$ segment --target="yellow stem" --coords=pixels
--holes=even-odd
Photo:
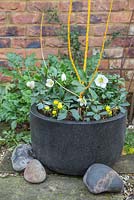
[[[42,34],[43,36],[42,31],[43,27],[44,13],[42,13],[41,23],[40,34],[40,38],[41,52],[42,58],[45,66],[47,69],[47,65],[44,57],[43,47],[43,43]],[[61,87],[68,92],[78,97],[80,96],[70,90],[66,88],[60,83],[56,80],[54,79],[55,82]]]
[[[83,95],[86,89],[87,90],[89,88],[94,80],[95,77],[97,73],[102,59],[105,46],[106,39],[109,25],[110,18],[113,6],[113,1],[115,0],[111,0],[110,7],[110,8],[107,21],[106,25],[106,29],[105,30],[103,42],[102,47],[100,54],[100,57],[98,63],[91,79],[89,83],[85,88],[85,89],[80,95],[80,96],[84,96]]]
[[[88,11],[87,24],[86,39],[86,46],[85,51],[84,64],[83,68],[84,72],[86,71],[87,63],[88,52],[89,42],[89,38],[90,24],[91,10],[91,0],[88,0]]]
[[[79,82],[81,83],[82,82],[79,74],[74,62],[72,55],[71,49],[71,45],[70,32],[71,32],[70,29],[70,25],[71,21],[70,23],[71,19],[72,7],[72,0],[70,0],[69,12],[68,17],[68,48],[70,60],[72,64],[72,66],[75,72]]]

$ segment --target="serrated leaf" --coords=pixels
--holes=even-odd
[[[96,100],[98,97],[97,93],[93,90],[90,88],[89,91],[93,99]]]
[[[44,108],[44,104],[40,103],[38,104],[37,105],[38,109],[41,110]]]
[[[121,112],[124,113],[126,113],[126,109],[124,109],[124,108],[120,106],[121,107],[119,107]]]
[[[66,110],[62,111],[62,112],[58,114],[58,116],[57,120],[62,120],[66,119],[68,111]]]
[[[124,107],[131,105],[127,102],[123,103],[120,105]]]
[[[93,117],[94,119],[98,121],[98,120],[102,119],[101,118],[99,114],[95,114]]]
[[[94,114],[94,112],[87,112],[86,116],[93,116]]]
[[[79,121],[80,117],[79,112],[78,114],[78,110],[74,109],[71,109],[70,112],[71,112],[73,117],[74,117],[76,121]]]

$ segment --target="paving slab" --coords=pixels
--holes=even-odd
[[[126,156],[122,156],[120,159],[113,167],[114,170],[121,174],[134,174],[134,155],[124,155]]]
[[[14,176],[10,176],[10,174],[14,174],[11,163],[11,152],[7,152],[5,156],[0,164],[0,173],[9,173],[9,177],[7,174],[6,178],[0,178],[0,200],[9,200],[7,199],[14,200],[123,200],[124,198],[123,194],[108,194],[94,195],[90,193],[89,192],[83,183],[82,178],[82,177],[63,176],[63,175],[54,174],[51,171],[47,170],[47,180],[43,183],[38,185],[32,184],[27,183],[24,179],[22,175],[24,174],[22,173],[21,175],[17,174],[16,173],[14,178]],[[128,155],[130,156],[125,156],[121,157],[120,162],[119,160],[113,168],[117,171],[117,172],[125,174],[134,174],[134,155]]]
[[[49,175],[44,183],[38,185],[32,184],[27,183],[23,178],[18,176],[16,177],[0,178],[0,200],[51,200],[123,200],[123,196],[120,194],[108,194],[94,195],[90,193],[84,185],[81,178],[72,177],[57,175]]]

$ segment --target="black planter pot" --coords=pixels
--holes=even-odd
[[[89,166],[94,163],[102,163],[111,166],[118,160],[121,154],[124,142],[126,126],[125,127],[126,119],[126,115],[121,113],[117,116],[106,120],[97,121],[86,123],[88,122],[63,121],[59,121],[44,116],[38,112],[36,107],[34,104],[31,108],[31,115],[30,113],[31,121],[31,125],[32,147],[37,159],[38,159],[46,166],[50,169],[55,171],[59,173],[71,175],[83,175]]]

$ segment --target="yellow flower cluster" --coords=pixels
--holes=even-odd
[[[54,110],[52,112],[53,117],[57,116],[58,112],[59,109],[60,111],[63,107],[62,103],[57,100],[54,100],[53,102],[54,106]],[[57,109],[58,109],[58,110],[57,111]]]
[[[57,100],[54,100],[53,102],[53,106],[51,107],[47,105],[44,107],[44,110],[45,112],[50,114],[51,113],[53,117],[56,117],[58,114],[59,110],[63,109],[63,104]]]
[[[106,108],[105,108],[107,112],[111,117],[112,115],[112,111],[110,106],[106,106]]]
[[[63,108],[63,107],[62,103],[57,100],[54,100],[53,104],[54,104],[59,110]]]

